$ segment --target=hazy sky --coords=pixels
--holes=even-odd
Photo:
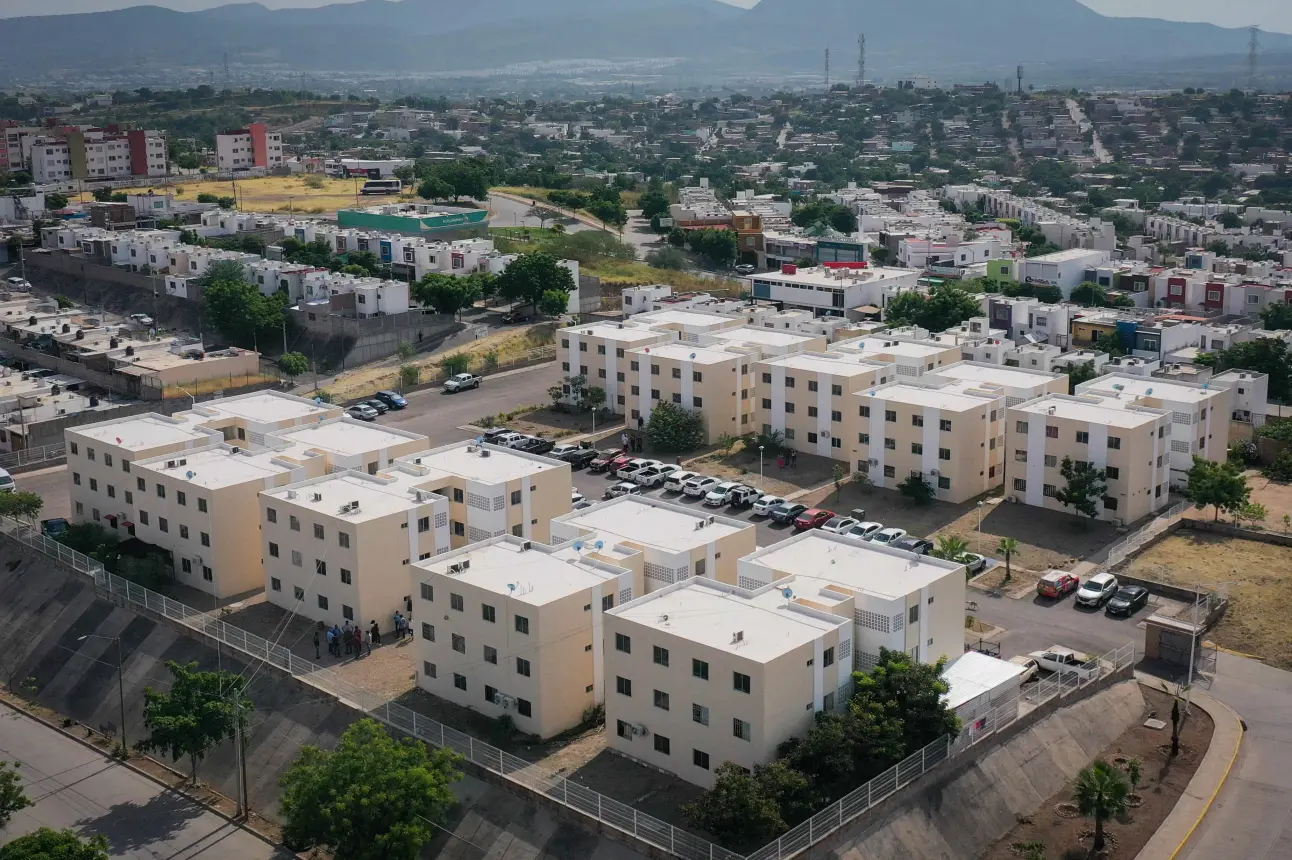
[[[1126,16],[1157,17],[1183,21],[1199,21],[1234,27],[1257,25],[1268,30],[1292,33],[1292,0],[1227,0],[1223,4],[1211,0],[1080,0],[1102,14]],[[222,5],[231,0],[0,0],[0,17],[98,11],[137,5],[155,5],[184,10],[190,10]],[[296,7],[311,7],[330,4],[339,0],[258,0],[269,8]],[[740,6],[752,6],[757,0],[724,0]]]

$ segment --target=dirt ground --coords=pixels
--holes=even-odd
[[[739,441],[728,453],[719,449],[711,450],[683,461],[684,468],[725,480],[739,481],[756,487],[767,493],[784,496],[831,482],[835,460],[808,454],[799,454],[792,468],[787,462],[783,468],[776,457],[764,455],[760,480],[758,450],[746,451]],[[834,502],[834,490],[832,486],[821,505],[832,510],[845,511],[849,509]]]
[[[547,406],[529,405],[517,408],[508,413],[481,416],[472,423],[482,428],[494,426],[505,426],[516,432],[553,439],[559,439],[592,431],[592,414],[586,411],[557,411]],[[623,416],[603,413],[595,420],[598,428],[622,427]]]
[[[1042,571],[1049,568],[1065,568],[1095,553],[1118,538],[1116,530],[1109,524],[1025,505],[1005,502],[998,496],[984,498],[980,533],[977,499],[955,505],[936,501],[924,506],[915,505],[897,491],[872,487],[864,491],[854,484],[845,484],[840,501],[835,502],[833,487],[802,499],[804,503],[820,503],[834,510],[867,509],[867,519],[905,529],[911,534],[930,538],[942,534],[953,534],[967,541],[970,550],[994,558],[998,556],[996,549],[1003,537],[1013,537],[1019,544],[1011,562],[1015,578],[1023,571]]]
[[[1292,641],[1287,632],[1287,619],[1292,616],[1292,548],[1207,533],[1180,530],[1131,559],[1126,568],[1126,573],[1190,588],[1217,589],[1228,594],[1231,602],[1225,615],[1208,637],[1223,647],[1264,657],[1269,665],[1292,670]]]
[[[306,184],[305,174],[282,177],[263,177],[240,180],[235,185],[240,210],[259,212],[289,212],[312,214],[334,214],[338,208],[355,207],[357,198],[360,205],[393,202],[400,198],[393,195],[357,197],[358,190],[362,187],[363,179],[336,179],[319,176],[309,179],[313,183],[322,183],[317,189]],[[185,182],[181,178],[172,185],[151,187],[158,193],[173,193],[179,201],[194,201],[199,194],[233,197],[235,193],[234,182],[212,181],[199,181]],[[149,188],[137,189],[125,189],[126,193],[148,193]]]
[[[1167,723],[1166,729],[1156,730],[1137,725],[1128,730],[1103,752],[1103,757],[1111,763],[1124,767],[1128,759],[1139,758],[1143,775],[1135,792],[1140,802],[1124,819],[1105,822],[1109,850],[1103,856],[1120,860],[1136,857],[1171,811],[1197,769],[1209,746],[1214,726],[1210,717],[1195,707],[1180,731],[1181,752],[1173,761],[1169,755],[1171,734],[1170,723],[1171,697],[1157,689],[1141,686],[1148,708]],[[1019,846],[1040,842],[1045,846],[1045,857],[1081,860],[1087,858],[1094,821],[1077,814],[1073,802],[1071,781],[1031,816],[1023,820],[1004,838],[982,855],[983,860],[1016,860],[1023,855]]]
[[[1273,482],[1263,476],[1256,469],[1246,472],[1248,485],[1251,490],[1250,502],[1265,505],[1269,514],[1262,525],[1267,530],[1282,533],[1292,532],[1292,484]],[[1213,512],[1194,511],[1193,515],[1198,517],[1211,516]]]

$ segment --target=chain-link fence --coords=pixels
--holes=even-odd
[[[957,737],[943,736],[811,817],[746,858],[578,784],[560,774],[520,758],[341,679],[336,672],[294,655],[290,650],[104,570],[102,564],[47,537],[31,524],[7,520],[0,522],[0,533],[54,558],[73,569],[92,576],[98,589],[135,607],[166,617],[257,660],[262,660],[309,683],[390,726],[437,747],[453,749],[477,765],[684,860],[785,860],[804,850],[934,768],[1019,719],[1023,703],[1034,707],[1082,688],[1131,664],[1135,656],[1132,643],[1085,664],[1079,672],[1063,673],[1038,683],[1018,699],[1012,699],[963,729]]]

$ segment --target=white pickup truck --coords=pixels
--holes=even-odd
[[[482,380],[480,376],[468,373],[460,373],[444,381],[443,390],[447,392],[456,392],[468,389],[479,388]]]

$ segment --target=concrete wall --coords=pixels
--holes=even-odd
[[[973,860],[1016,825],[1018,817],[1032,814],[1144,714],[1144,701],[1136,681],[1120,681],[1082,700],[1051,712],[1042,707],[1040,718],[1018,724],[964,754],[964,761],[912,785],[808,851],[803,857],[848,860]]]
[[[0,677],[22,687],[26,678],[40,702],[93,728],[119,722],[115,645],[98,639],[77,640],[88,634],[121,636],[125,665],[128,737],[132,744],[144,734],[140,721],[144,687],[166,688],[169,676],[164,661],[197,662],[204,668],[222,667],[254,677],[249,693],[257,707],[252,725],[247,767],[252,807],[271,818],[276,817],[279,779],[305,744],[329,748],[359,715],[318,691],[269,668],[248,667],[161,621],[141,616],[96,597],[90,581],[6,540],[0,546]],[[464,839],[498,860],[639,860],[644,854],[575,823],[571,813],[541,798],[511,792],[488,774],[469,769],[465,778],[454,787],[461,804],[450,825],[459,839],[441,834],[421,857],[477,857],[474,848],[463,854]],[[233,792],[232,746],[226,742],[199,766],[199,777],[230,797]]]

